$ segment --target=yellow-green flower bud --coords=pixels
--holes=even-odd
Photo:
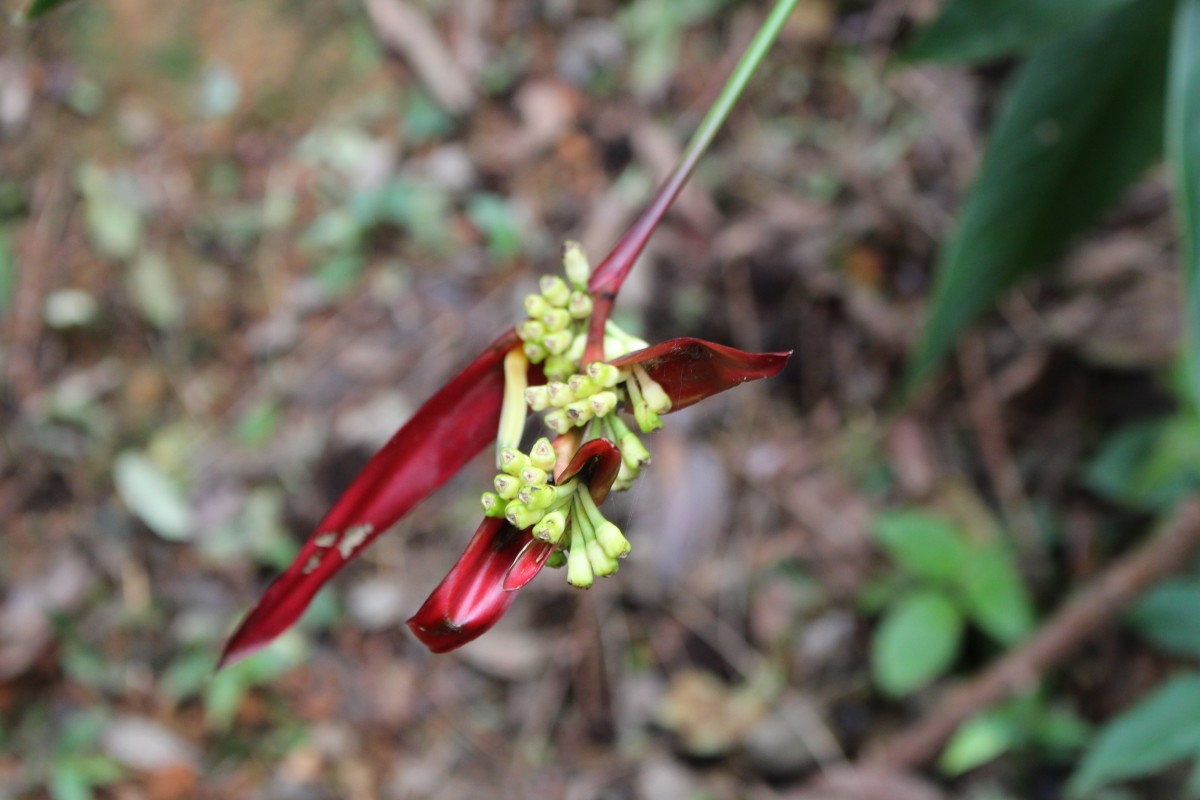
[[[629,465],[626,461],[622,460],[618,471],[617,482],[625,481],[631,484],[638,476],[640,472],[639,468]]]
[[[596,526],[594,532],[596,541],[607,555],[612,559],[624,558],[631,550],[631,545],[617,526],[606,520]]]
[[[570,548],[567,559],[567,580],[569,584],[578,588],[589,588],[593,582],[593,574],[586,551],[586,546],[578,519],[572,518],[571,523],[571,531]]]
[[[529,319],[520,324],[517,329],[517,334],[523,341],[530,342],[539,342],[545,335],[547,331],[546,327],[542,322],[533,319]]]
[[[545,312],[551,307],[544,297],[539,294],[527,294],[524,299],[524,308],[530,317],[536,319],[540,319]]]
[[[626,355],[629,351],[621,340],[615,338],[610,336],[605,336],[603,342],[604,360],[611,361]]]
[[[554,550],[547,558],[544,566],[554,569],[559,569],[567,564],[567,555],[561,550]]]
[[[544,512],[537,509],[533,509],[518,501],[511,501],[506,505],[505,518],[513,525],[519,529],[529,528],[537,523],[542,519]]]
[[[634,416],[642,433],[649,433],[655,430],[662,428],[663,424],[660,416],[643,403],[634,406]]]
[[[546,414],[543,420],[547,426],[559,434],[565,434],[573,427],[574,423],[567,417],[566,412],[562,409],[557,409]]]
[[[540,469],[548,472],[555,466],[556,460],[556,455],[552,445],[548,438],[542,437],[535,442],[529,454],[531,465]]]
[[[501,498],[498,494],[490,492],[484,492],[481,497],[481,503],[485,516],[493,518],[504,518],[505,512],[507,501]]]
[[[595,415],[587,400],[579,400],[571,403],[564,407],[567,418],[576,426],[582,426],[592,419]]]
[[[583,248],[577,241],[566,241],[564,248],[563,264],[565,272],[570,283],[579,289],[585,289],[591,273],[591,268]]]
[[[565,355],[549,355],[545,360],[543,370],[548,380],[552,380],[565,381],[574,370],[576,361],[570,358],[569,353]]]
[[[570,348],[565,355],[574,363],[578,363],[582,358],[586,349],[586,340],[587,338],[585,333],[580,333],[574,339]]]
[[[562,278],[552,275],[545,275],[540,278],[539,285],[543,296],[550,305],[561,308],[565,307],[569,301],[571,290]]]
[[[542,411],[551,406],[546,385],[539,385],[526,388],[525,393],[525,401],[532,411],[537,412]]]
[[[650,462],[651,457],[649,452],[636,434],[629,432],[620,437],[618,445],[624,463],[634,470]]]
[[[593,395],[587,399],[592,410],[597,417],[603,417],[615,410],[618,400],[616,393],[610,390],[606,390]]]
[[[566,528],[566,515],[560,511],[552,511],[545,514],[542,519],[534,528],[532,532],[535,538],[556,545],[561,539]]]
[[[567,305],[567,311],[572,318],[579,320],[586,319],[591,316],[594,307],[594,303],[590,295],[583,291],[573,291],[570,296]]]
[[[557,356],[563,355],[570,346],[574,335],[568,330],[561,330],[556,332],[547,333],[542,340],[543,347],[551,354]]]
[[[598,361],[590,363],[587,367],[586,372],[589,378],[597,385],[609,389],[613,388],[625,378],[621,369],[610,364]]]
[[[547,351],[542,345],[536,342],[528,341],[523,344],[523,351],[530,362],[534,364],[541,363],[547,357]]]
[[[586,375],[579,374],[574,374],[568,380],[568,385],[576,399],[583,399],[595,393],[601,389]]]
[[[593,574],[599,577],[606,577],[616,573],[619,569],[619,565],[616,559],[609,556],[594,538],[587,541],[585,547],[586,555]]]
[[[547,484],[548,476],[546,471],[538,467],[531,464],[522,469],[519,476],[521,480],[525,485],[532,486],[539,486]]]
[[[561,408],[576,400],[574,393],[570,389],[568,384],[557,381],[553,381],[547,384],[549,402],[556,407]]]
[[[494,479],[494,485],[498,496],[506,501],[517,498],[521,486],[521,482],[518,478],[511,475],[501,473],[496,475]]]
[[[504,448],[500,454],[499,462],[501,471],[513,477],[519,476],[520,472],[531,463],[528,456],[515,448]]]
[[[571,324],[571,316],[566,310],[558,308],[549,308],[540,318],[547,332],[563,331]]]
[[[531,509],[540,510],[550,509],[556,498],[555,487],[544,485],[525,485],[520,491],[518,499]]]

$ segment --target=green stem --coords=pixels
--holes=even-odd
[[[722,90],[695,132],[675,169],[661,186],[651,202],[592,274],[587,288],[595,300],[584,363],[603,360],[603,340],[604,328],[617,292],[653,232],[689,178],[700,158],[710,145],[773,43],[799,0],[778,0],[733,71]]]

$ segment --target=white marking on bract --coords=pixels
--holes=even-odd
[[[338,547],[339,551],[344,559],[348,559],[359,546],[363,544],[374,528],[373,524],[367,523],[353,526],[347,529],[343,538]]]
[[[331,547],[338,539],[338,532],[329,532],[318,535],[314,540],[314,544],[318,547],[323,548]]]
[[[310,557],[303,570],[303,574],[306,575],[310,574],[316,570],[320,566],[322,559],[320,555],[315,554]]]

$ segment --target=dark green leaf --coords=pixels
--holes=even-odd
[[[915,575],[937,581],[954,581],[967,564],[970,557],[968,546],[957,526],[941,517],[917,511],[896,511],[881,513],[876,519],[871,531],[875,539],[898,565]]]
[[[965,599],[965,610],[977,625],[1002,644],[1012,644],[1021,639],[1032,629],[1035,618],[1031,601],[1025,584],[1008,549],[1000,546],[991,546],[974,551],[964,569],[960,573],[960,583]]]
[[[31,0],[31,1],[25,12],[25,19],[31,21],[39,18],[52,11],[60,6],[65,4],[69,0]]]
[[[1185,241],[1184,254],[1186,346],[1190,395],[1194,404],[1200,404],[1200,0],[1181,0],[1176,17],[1171,56],[1167,116],[1167,132],[1168,154],[1175,180],[1176,205],[1183,228]]]
[[[872,669],[876,684],[884,693],[894,696],[903,696],[923,687],[942,674],[952,665],[958,654],[962,630],[962,619],[954,604],[941,592],[927,591],[910,595],[895,605],[884,618],[875,633],[872,643]]]
[[[1175,678],[1108,723],[1100,732],[1068,785],[1068,796],[1075,798],[1091,797],[1103,785],[1117,781],[1144,776],[1183,760],[1200,755],[1200,676],[1194,673]]]
[[[1138,631],[1164,650],[1174,654],[1196,657],[1200,657],[1200,579],[1192,578],[1165,582],[1148,593],[1134,605],[1128,615],[1128,620]]]
[[[929,317],[910,370],[910,384],[927,376],[951,345],[961,329],[1021,277],[1045,267],[1083,227],[1089,224],[1162,153],[1167,44],[1173,0],[1143,0],[1103,17],[1037,50],[1017,74],[1009,97],[992,132],[976,186],[968,198],[957,230],[941,254]]]
[[[937,17],[922,30],[901,56],[907,61],[979,61],[1029,49],[1068,32],[1097,16],[1131,1],[1129,0],[966,0],[948,0]]]
[[[1139,509],[1158,510],[1169,506],[1200,484],[1200,422],[1188,417],[1175,417],[1169,419],[1138,423],[1120,429],[1104,442],[1099,452],[1087,468],[1084,480],[1087,487],[1107,498]]]

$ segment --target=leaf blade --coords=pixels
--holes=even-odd
[[[908,370],[910,388],[929,375],[963,328],[1017,280],[1045,266],[1063,250],[1072,236],[1086,226],[1161,154],[1165,100],[1166,48],[1172,5],[1168,0],[1146,0],[1105,16],[1039,49],[1021,69],[992,133],[976,184],[969,194],[958,227],[939,259],[933,299],[919,345]]]
[[[1185,348],[1188,383],[1193,405],[1200,404],[1200,365],[1196,362],[1200,354],[1200,0],[1180,0],[1175,20],[1168,82],[1166,135],[1168,156],[1175,184],[1176,204],[1184,236],[1184,256]]]
[[[942,593],[934,591],[922,591],[910,595],[899,602],[886,614],[872,640],[871,665],[876,684],[885,693],[894,697],[904,696],[928,684],[948,669],[957,656],[961,640],[962,618],[954,604]]]

